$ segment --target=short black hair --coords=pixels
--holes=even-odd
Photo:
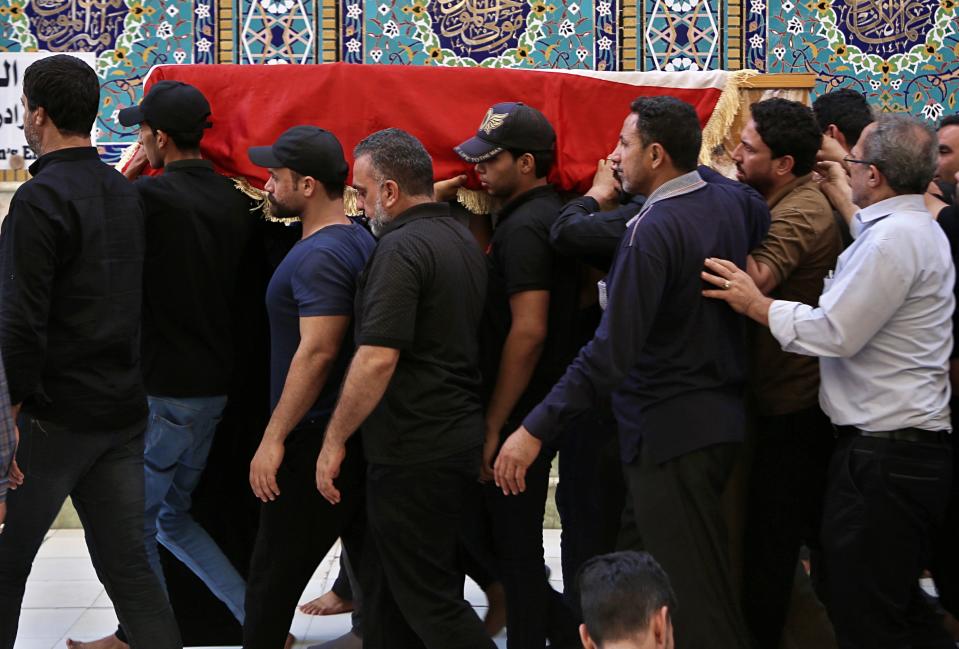
[[[947,126],[959,126],[959,113],[947,116],[942,119],[940,123],[938,128],[941,129]]]
[[[770,149],[774,158],[790,155],[794,160],[793,173],[797,176],[803,176],[811,172],[815,163],[817,154],[822,144],[822,133],[812,110],[802,103],[780,98],[773,98],[752,104],[750,108],[756,129],[763,141]]]
[[[327,196],[331,199],[335,199],[342,198],[345,193],[345,182],[337,182],[315,179],[323,186]],[[291,169],[290,170],[291,177],[294,189],[297,189],[300,181],[304,178],[304,175]]]
[[[367,136],[354,148],[354,160],[369,154],[374,174],[380,181],[389,180],[396,182],[402,192],[411,196],[433,196],[433,173],[432,160],[420,141],[409,133],[397,128],[387,128]]]
[[[690,104],[670,96],[658,96],[654,97],[640,97],[631,102],[631,111],[637,115],[637,128],[644,147],[656,142],[660,144],[669,155],[678,170],[688,172],[696,168],[702,142],[702,133],[700,123],[694,108]]]
[[[541,178],[546,177],[553,166],[555,161],[555,150],[543,151],[536,152],[532,151],[526,151],[518,149],[506,149],[516,160],[526,153],[530,153],[534,157],[535,168],[534,170],[536,178]]]
[[[185,133],[164,131],[173,141],[180,151],[193,151],[198,150],[201,141],[205,131],[201,130]],[[150,127],[155,138],[158,129],[150,125]]]
[[[582,566],[577,578],[584,622],[591,637],[597,644],[627,639],[648,629],[651,617],[665,605],[669,613],[676,610],[676,599],[667,575],[651,555],[645,552],[623,551],[594,557]]]
[[[90,66],[74,56],[60,54],[41,59],[30,64],[24,72],[23,91],[29,110],[34,111],[42,107],[58,130],[63,134],[90,136],[99,108],[100,84],[96,73]]]
[[[847,144],[850,148],[857,143],[864,128],[874,121],[873,113],[866,99],[865,95],[850,88],[840,88],[819,96],[813,103],[813,110],[822,133],[831,125],[835,125],[845,138]]]

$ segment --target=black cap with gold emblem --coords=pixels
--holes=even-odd
[[[555,144],[555,131],[546,118],[539,110],[519,102],[507,102],[494,105],[487,112],[475,136],[455,147],[455,152],[466,161],[474,164],[489,160],[504,150],[510,150],[534,153],[552,151]]]

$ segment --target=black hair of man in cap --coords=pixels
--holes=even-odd
[[[117,117],[124,127],[139,126],[139,142],[143,152],[129,164],[125,173],[129,176],[138,176],[146,161],[155,169],[163,168],[166,164],[178,160],[201,158],[199,147],[204,131],[212,125],[209,120],[211,107],[204,95],[194,86],[179,81],[163,80],[151,87],[139,105],[122,109]]]
[[[270,177],[265,186],[274,216],[281,218],[290,218],[303,215],[311,198],[317,196],[317,185],[322,185],[327,200],[342,200],[348,171],[348,167],[340,141],[330,132],[317,126],[307,125],[293,126],[281,135],[272,145],[252,147],[248,150],[250,160],[255,164],[269,169]],[[304,237],[307,230],[307,220],[304,216]]]

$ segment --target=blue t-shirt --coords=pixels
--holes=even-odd
[[[331,225],[296,243],[274,272],[267,290],[266,301],[270,324],[271,346],[271,408],[275,408],[281,396],[291,362],[300,342],[299,319],[303,317],[328,316],[352,316],[357,280],[375,246],[375,239],[360,224],[352,223],[348,225]],[[353,353],[352,327],[348,327],[336,361],[315,404],[298,424],[297,428],[315,425],[327,419],[332,412],[346,368]]]

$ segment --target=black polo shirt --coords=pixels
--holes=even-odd
[[[386,225],[371,259],[359,279],[356,306],[356,344],[400,349],[399,361],[384,396],[363,425],[363,442],[368,461],[375,464],[405,465],[441,459],[481,445],[484,433],[483,415],[478,393],[480,381],[477,336],[487,284],[487,274],[483,256],[469,230],[450,216],[449,206],[443,203],[427,203],[410,208]]]
[[[23,412],[84,432],[102,432],[126,428],[146,416],[147,408],[140,367],[140,324],[144,246],[144,217],[140,199],[132,184],[100,159],[94,147],[76,147],[46,153],[29,167],[33,178],[22,185],[14,195],[0,235],[0,338],[12,403],[23,403]]]
[[[150,395],[176,397],[200,397],[226,394],[235,356],[232,333],[238,282],[238,268],[249,244],[256,220],[250,210],[251,202],[229,179],[216,173],[208,160],[192,159],[169,163],[161,176],[140,178],[135,183],[146,210],[146,256],[144,268],[143,338],[143,369],[145,386]]]
[[[554,383],[558,380],[578,349],[575,343],[575,327],[578,309],[578,274],[575,260],[558,255],[550,243],[550,231],[562,208],[562,201],[553,187],[546,185],[528,191],[506,204],[498,213],[488,252],[489,284],[480,337],[481,361],[484,400],[488,402],[495,388],[503,347],[512,323],[509,300],[513,295],[528,291],[548,291],[550,295],[547,335],[541,356],[528,385],[507,421],[505,434],[511,433],[530,410],[545,397]]]

